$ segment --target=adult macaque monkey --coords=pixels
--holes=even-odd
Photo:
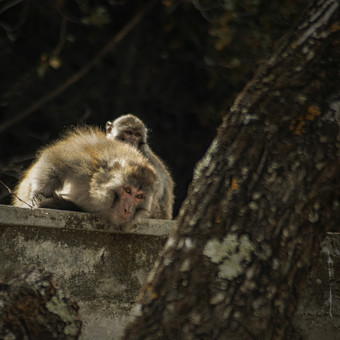
[[[76,207],[83,211],[96,213],[111,223],[122,225],[140,218],[153,217],[152,205],[157,184],[157,176],[149,161],[138,151],[129,145],[120,141],[107,139],[105,133],[98,128],[84,127],[71,130],[63,137],[40,151],[36,161],[25,173],[16,190],[16,195],[21,201],[14,197],[13,205],[20,207],[28,207],[22,201],[32,204],[36,207],[72,209]]]
[[[163,162],[151,149],[147,143],[147,133],[148,131],[144,123],[137,117],[131,114],[127,114],[120,117],[113,121],[108,121],[106,124],[106,133],[108,138],[112,140],[120,140],[132,145],[137,149],[141,151],[146,158],[150,161],[156,172],[158,177],[158,192],[154,204],[157,211],[156,218],[165,219],[172,219],[174,199],[174,182],[168,170]]]

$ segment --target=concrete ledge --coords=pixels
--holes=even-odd
[[[175,225],[175,221],[151,219],[143,220],[137,224],[133,224],[122,227],[111,225],[109,226],[99,219],[96,215],[82,212],[65,211],[49,209],[37,209],[21,208],[3,205],[0,205],[0,224],[30,227],[38,227],[60,229],[69,229],[93,231],[100,231],[112,233],[122,232],[125,233],[161,236],[168,235],[170,231]]]

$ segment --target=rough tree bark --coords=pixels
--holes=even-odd
[[[271,58],[260,69],[238,97],[220,127],[217,136],[195,170],[192,184],[178,216],[178,228],[169,238],[160,260],[155,266],[139,296],[135,320],[127,327],[124,339],[292,339],[298,337],[291,328],[292,318],[299,296],[304,285],[313,259],[318,254],[320,242],[328,229],[335,229],[340,221],[339,157],[340,153],[340,83],[339,79],[340,41],[339,0],[322,0],[314,2],[295,28],[282,39]]]
[[[52,279],[52,275],[37,269],[31,269],[6,282],[0,282],[0,339],[10,340],[11,339],[30,339],[34,340],[55,339],[73,340],[78,338],[80,334],[82,324],[78,312],[79,308],[75,301],[65,296],[63,292]]]

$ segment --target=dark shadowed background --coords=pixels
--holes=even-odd
[[[132,112],[143,120],[151,131],[149,141],[152,148],[168,165],[176,183],[175,215],[184,199],[196,163],[204,154],[216,132],[217,127],[235,97],[273,48],[278,38],[293,24],[309,1],[305,0],[292,1],[288,0],[267,1],[263,0],[204,0],[180,1],[172,0],[156,1],[152,8],[118,44],[102,57],[97,59],[92,68],[59,94],[53,92],[90,63],[117,33],[136,15],[143,12],[150,2],[144,0],[96,0],[90,1],[66,0],[5,0],[0,3],[0,179],[13,190],[22,172],[33,160],[37,149],[55,139],[67,127],[80,124],[94,124],[104,128],[106,122],[128,112]],[[0,204],[10,204],[10,193],[0,184]],[[20,114],[35,104],[38,106],[25,117],[20,119]],[[50,99],[42,106],[41,99],[50,94]]]

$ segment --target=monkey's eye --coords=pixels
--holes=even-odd
[[[139,138],[140,136],[141,138],[141,134],[137,132],[136,131],[135,136]]]
[[[128,131],[125,131],[126,134],[130,136],[132,135],[132,131],[126,130]]]
[[[131,194],[131,188],[129,187],[124,187],[124,191],[129,194]]]
[[[140,200],[144,200],[144,195],[143,194],[139,194],[135,196],[137,197],[136,198]]]

